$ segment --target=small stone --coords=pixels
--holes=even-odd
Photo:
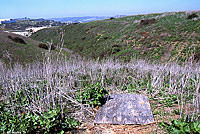
[[[113,94],[108,96],[109,101],[108,99],[106,102],[98,111],[95,117],[95,119],[94,123],[99,124],[139,124],[143,125],[151,123],[155,122],[154,121],[154,120],[151,108],[149,102],[148,97],[144,95],[130,94]]]

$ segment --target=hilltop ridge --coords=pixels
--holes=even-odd
[[[53,39],[54,42],[59,42],[56,38],[58,32],[57,31],[61,28],[65,31],[64,42],[64,46],[73,51],[78,53],[83,56],[96,58],[100,57],[101,58],[107,57],[109,56],[129,60],[133,58],[145,58],[153,60],[166,61],[174,61],[176,60],[183,61],[187,59],[192,56],[195,59],[199,60],[200,54],[199,48],[200,36],[200,11],[194,11],[192,12],[180,12],[160,13],[144,15],[140,15],[130,16],[119,18],[114,18],[105,20],[97,21],[81,24],[64,26],[59,28],[55,29],[48,29],[40,31],[31,36],[33,37],[31,38],[42,41],[45,41]],[[191,18],[188,17],[194,13],[197,17]],[[146,22],[152,19],[152,18],[156,20],[153,22]]]
[[[42,58],[41,54],[45,51],[37,46],[42,42],[40,42],[27,37],[24,37],[19,35],[6,32],[0,31],[0,58],[1,62],[8,63],[17,63],[15,62],[22,63],[30,63],[36,61],[40,61]]]

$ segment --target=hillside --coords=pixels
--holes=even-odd
[[[30,63],[36,60],[38,61],[42,59],[42,52],[44,52],[44,50],[38,47],[39,41],[36,41],[32,39],[14,34],[9,33],[1,31],[0,32],[0,59],[2,62],[9,63],[17,63],[15,62],[22,63]]]
[[[32,38],[41,41],[48,41],[53,40],[54,44],[55,43],[59,42],[59,34],[61,29],[65,30],[64,39],[64,47],[65,47],[83,56],[95,58],[99,58],[112,57],[123,59],[127,61],[133,58],[144,58],[152,60],[165,61],[184,61],[188,58],[192,56],[197,61],[200,57],[199,47],[200,43],[200,11],[195,12],[178,12],[162,13],[143,15],[138,15],[119,18],[112,18],[105,20],[89,22],[90,23],[73,24],[57,28],[48,29],[42,30],[32,35]]]
[[[199,63],[188,62],[185,64],[178,64],[173,62],[173,64],[161,63],[167,61],[184,61],[192,56],[197,62],[200,58],[200,11],[195,13],[189,12],[165,13],[145,15],[130,16],[121,18],[112,18],[104,20],[80,24],[75,24],[54,28],[39,31],[32,35],[33,39],[9,33],[0,32],[0,118],[0,133],[109,133],[139,133],[137,134],[154,133],[160,134],[167,133],[200,133],[200,109],[199,105],[200,99],[199,89],[200,85],[200,68]],[[117,120],[124,124],[128,123],[128,121],[133,115],[137,124],[121,125],[103,124],[93,123],[97,113],[105,103],[110,104],[110,100],[114,99],[112,94],[141,94],[147,96],[148,100],[138,99],[134,97],[127,101],[126,106],[137,106],[124,115],[118,112],[110,114],[109,110],[118,110],[114,103],[112,108],[108,110],[108,114],[102,118],[106,120],[107,116],[112,117],[113,121]],[[140,120],[147,120],[146,105],[144,101],[149,100],[153,115],[154,119],[152,123],[139,125]],[[1,65],[1,60],[7,63],[14,62],[18,62],[24,63],[43,60],[37,63],[26,66],[15,64],[10,68]],[[143,58],[162,62],[154,63],[142,59],[130,60],[134,58]],[[102,60],[91,60],[83,57],[102,59],[109,57],[113,58]],[[52,41],[51,52],[49,47],[45,41]],[[121,59],[116,61],[115,58]],[[122,62],[120,60],[128,62]]]

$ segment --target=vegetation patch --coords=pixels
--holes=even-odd
[[[168,123],[163,122],[159,124],[166,129],[168,133],[177,134],[199,134],[200,132],[200,121],[186,121],[183,119],[179,119],[177,120],[171,119],[171,121],[172,122]]]
[[[138,15],[92,22],[76,24],[42,30],[32,35],[32,38],[39,40],[37,41],[19,36],[28,44],[17,43],[11,40],[14,36],[8,37],[9,34],[0,32],[0,38],[1,42],[0,53],[1,59],[10,61],[16,58],[26,60],[26,56],[32,59],[38,59],[31,54],[41,54],[38,52],[46,52],[41,62],[22,66],[19,64],[14,64],[12,68],[6,68],[6,66],[0,66],[0,87],[2,90],[0,98],[1,102],[1,113],[0,118],[2,121],[0,130],[2,133],[21,132],[30,132],[53,133],[64,132],[70,129],[81,127],[91,130],[95,126],[89,127],[86,125],[92,122],[98,109],[105,101],[107,94],[124,93],[131,93],[144,94],[149,98],[155,121],[153,125],[156,129],[151,131],[159,134],[159,130],[171,133],[199,133],[199,93],[200,69],[199,64],[195,63],[193,59],[198,61],[199,51],[199,21],[195,19],[187,19],[188,14],[185,12],[179,12],[175,13],[167,13],[144,15]],[[54,44],[65,48],[62,49],[57,48],[54,52],[58,54],[55,61],[51,52],[39,48],[37,44],[42,44],[40,41],[45,42],[51,42]],[[75,53],[87,59],[78,59],[68,60],[60,54],[63,50],[70,54]],[[161,129],[160,123],[166,129]],[[200,16],[200,11],[195,13]],[[175,119],[170,122],[170,118]],[[78,125],[81,121],[82,126]],[[145,128],[138,129],[145,129],[149,127],[145,126]],[[142,22],[142,26],[138,27]],[[46,44],[43,48],[47,48]],[[152,20],[153,17],[157,20]],[[168,63],[159,62],[164,61]],[[148,59],[147,61],[142,59]]]
[[[22,38],[18,37],[13,37],[9,35],[8,34],[8,38],[12,40],[12,41],[17,43],[26,44],[26,43]]]
[[[5,63],[10,66],[16,63],[23,64],[32,63],[37,61],[41,61],[43,56],[42,57],[43,49],[42,51],[39,47],[38,49],[38,45],[40,42],[29,38],[14,34],[1,31],[0,32],[0,58],[1,62]]]
[[[59,43],[58,34],[61,28],[65,31],[64,36],[64,47],[69,49],[80,55],[88,58],[97,59],[97,58],[102,59],[109,57],[115,58],[122,60],[129,61],[130,59],[139,58],[148,59],[154,61],[159,61],[163,62],[172,61],[178,61],[182,62],[186,60],[185,57],[190,60],[195,53],[191,53],[190,48],[195,44],[199,45],[199,39],[198,35],[200,34],[199,28],[200,24],[198,19],[196,20],[187,19],[189,14],[185,12],[177,12],[175,13],[165,13],[142,15],[128,16],[120,18],[110,19],[86,23],[82,23],[77,25],[70,25],[64,26],[59,28],[55,28],[45,29],[33,34],[31,37],[34,39],[45,42],[53,40],[54,45],[55,44]],[[185,51],[179,52],[168,46],[176,42],[185,43],[181,45]],[[200,16],[200,12],[198,11],[190,14],[195,17],[193,14]],[[122,48],[112,47],[116,44],[122,46]],[[171,51],[173,51],[180,55],[171,55]]]
[[[84,90],[79,90],[79,95],[78,93],[77,99],[78,101],[84,104],[88,104],[92,107],[101,106],[104,104],[105,104],[106,100],[106,95],[108,95],[108,91],[103,87],[102,88],[101,83],[97,83],[95,84],[90,84],[90,85],[85,87],[85,88],[82,89]]]
[[[32,112],[13,114],[10,110],[9,112],[7,104],[1,102],[0,105],[0,121],[1,119],[0,128],[0,132],[3,133],[18,133],[16,132],[25,133],[61,133],[63,134],[65,131],[73,129],[77,127],[80,123],[72,118],[69,118],[65,116],[62,116],[61,111],[60,109],[50,110],[46,111],[48,112],[38,113],[30,113]]]
[[[1,128],[1,132],[31,132],[54,133],[66,131],[71,128],[81,127],[78,122],[82,124],[84,129],[90,130],[91,127],[88,128],[86,124],[93,122],[95,114],[98,109],[105,102],[107,94],[130,93],[144,94],[149,98],[155,121],[155,128],[154,133],[161,129],[161,127],[156,125],[163,121],[169,124],[166,128],[172,125],[169,121],[170,118],[177,119],[188,116],[192,118],[189,119],[183,118],[187,129],[190,122],[198,122],[199,114],[198,106],[199,94],[198,90],[199,88],[199,64],[191,64],[191,63],[179,65],[174,63],[172,64],[154,64],[139,60],[123,63],[116,60],[95,61],[79,60],[70,61],[62,60],[50,61],[51,57],[43,60],[43,63],[34,64],[23,67],[18,64],[12,68],[8,69],[4,66],[0,66],[0,73],[1,96],[1,112],[0,117],[2,121]],[[191,133],[194,131],[191,124]],[[162,131],[167,131],[169,130],[163,129]]]
[[[193,14],[188,15],[187,19],[191,19],[196,18],[199,16],[195,13],[191,13]]]
[[[138,26],[138,27],[147,25],[152,24],[156,22],[156,19],[154,18],[151,19],[141,20],[139,25]]]
[[[57,48],[53,45],[49,44],[49,45],[42,43],[41,42],[38,46],[38,47],[43,49],[47,50],[51,49],[49,50],[55,50]]]

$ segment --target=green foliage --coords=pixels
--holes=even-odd
[[[143,58],[148,59],[154,61],[167,61],[171,59],[176,60],[183,62],[191,56],[190,47],[194,45],[194,44],[198,44],[199,38],[198,36],[200,31],[198,30],[200,25],[199,20],[193,21],[187,18],[188,14],[184,12],[180,12],[176,13],[165,13],[145,15],[138,15],[104,20],[75,25],[70,25],[62,27],[65,31],[65,35],[64,38],[65,42],[64,47],[66,47],[82,56],[89,58],[98,58],[103,59],[108,57],[112,57],[117,58],[123,61],[129,61],[135,58]],[[55,44],[59,42],[57,31],[61,28],[51,28],[42,30],[32,35],[32,38],[42,41],[49,41],[53,40]],[[150,24],[143,26],[140,25],[141,20],[150,20],[154,18],[156,18],[156,23]],[[182,47],[176,49],[176,45],[173,50],[173,45],[177,43]],[[118,44],[122,47],[118,48],[113,48],[114,44]],[[194,13],[199,16],[200,12]]]
[[[171,119],[171,120],[170,124],[163,122],[160,123],[160,125],[166,129],[168,133],[177,134],[199,134],[200,132],[200,123],[199,119],[198,121],[189,122],[185,121],[182,119],[177,120]]]
[[[56,49],[55,45],[53,45],[49,46],[49,45],[44,43],[40,43],[38,46],[38,47],[43,49],[47,50],[51,49],[49,50],[55,50]]]
[[[4,32],[0,32],[0,40],[1,44],[0,51],[0,60],[5,63],[9,64],[11,63],[13,64],[17,62],[18,63],[23,64],[28,63],[32,63],[36,61],[42,61],[42,56],[41,56],[44,51],[37,46],[39,42],[29,38],[18,35],[13,34]],[[6,56],[3,56],[4,55]]]
[[[152,93],[154,89],[151,85],[151,81],[150,78],[136,79],[133,83],[133,79],[132,81],[133,77],[129,76],[127,78],[126,84],[125,82],[122,86],[122,91],[126,91],[126,90],[130,93],[136,92],[134,93],[139,93],[139,91],[146,90],[148,90],[146,91],[150,94]]]
[[[43,95],[47,95],[46,91],[47,85],[47,81],[45,80],[41,81],[37,81],[26,83],[24,84],[24,88],[26,89],[19,89],[11,93],[7,100],[7,104],[12,104],[13,101],[14,103],[14,110],[18,110],[22,111],[24,110],[23,108],[31,104],[33,99],[34,100],[41,99],[41,95],[39,94],[43,93]],[[35,87],[32,86],[34,85]]]
[[[158,100],[160,104],[163,104],[168,107],[172,107],[173,105],[178,103],[177,100],[177,96],[172,94],[167,94],[169,95],[165,96],[163,100]]]
[[[79,92],[77,96],[77,100],[82,103],[84,104],[88,104],[93,107],[100,106],[104,103],[105,97],[104,99],[105,95],[108,95],[108,92],[99,82],[95,84],[91,84],[83,88],[83,90],[79,90]]]
[[[35,114],[30,112],[24,113],[18,113],[14,114],[10,111],[8,109],[6,104],[4,103],[0,103],[0,121],[1,119],[0,126],[0,133],[11,133],[15,132],[30,133],[63,133],[67,130],[69,129],[76,128],[80,123],[72,118],[69,118],[64,115],[62,117],[61,112],[61,111],[58,107],[58,109],[49,110],[48,112],[43,112],[42,114],[36,113]]]
[[[46,112],[39,113],[37,112],[31,112],[31,110],[27,109],[31,104],[32,106],[32,101],[39,99],[41,99],[41,95],[39,94],[47,95],[46,90],[48,82],[45,80],[41,81],[37,81],[33,82],[25,83],[23,87],[27,90],[21,89],[17,90],[11,93],[9,97],[5,101],[0,103],[0,133],[11,133],[15,132],[30,133],[64,133],[66,130],[74,128],[80,124],[80,123],[72,118],[68,118],[65,113],[63,114],[59,106],[56,101],[56,103],[58,108],[54,109],[50,108],[46,110]]]
[[[187,19],[192,19],[197,17],[199,16],[195,13],[191,13],[193,14],[188,15]]]

